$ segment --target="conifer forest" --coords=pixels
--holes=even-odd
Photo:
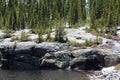
[[[36,30],[36,32],[39,32],[44,33],[46,29],[49,32],[51,28],[57,27],[57,29],[62,29],[66,23],[68,23],[70,27],[88,24],[90,26],[90,30],[88,31],[95,31],[98,33],[104,33],[108,34],[115,35],[116,30],[117,26],[120,26],[120,0],[88,0],[86,3],[86,0],[0,0],[0,27],[1,29],[12,30],[16,30],[23,29],[27,28]]]

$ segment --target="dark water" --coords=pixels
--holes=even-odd
[[[81,71],[81,72],[74,71],[70,71],[58,70],[41,70],[27,71],[17,71],[13,70],[15,71],[9,70],[0,70],[0,80],[89,80],[87,76],[86,77],[86,73]]]

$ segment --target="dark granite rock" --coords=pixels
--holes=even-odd
[[[44,42],[42,43],[41,43],[37,45],[36,44],[35,50],[36,56],[42,57],[43,56],[47,53],[49,53],[63,50],[71,50],[72,49],[71,46],[65,43],[54,43],[48,42]]]
[[[38,44],[37,44],[33,42],[16,42],[18,43],[13,42],[9,42],[5,43],[3,42],[1,43],[0,44],[0,50],[2,54],[3,60],[3,67],[12,68],[16,68],[14,67],[25,69],[23,68],[27,69],[27,66],[28,68],[29,70],[29,67],[34,69],[35,68],[39,68],[39,69],[44,67],[49,68],[56,69],[65,69],[69,67],[71,67],[71,69],[82,70],[99,70],[103,67],[106,67],[113,66],[119,63],[120,62],[120,58],[119,54],[115,54],[115,51],[107,50],[106,51],[102,50],[86,49],[72,50],[72,47],[65,43],[57,43],[45,42]],[[30,65],[28,66],[26,65]],[[13,64],[13,67],[12,66]]]

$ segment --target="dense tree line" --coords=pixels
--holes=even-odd
[[[53,27],[56,28],[57,33],[55,34],[58,35],[56,40],[59,39],[61,34],[63,35],[64,32],[57,32],[59,31],[63,31],[64,29],[65,24],[67,23],[71,26],[77,25],[77,26],[86,22],[86,0],[0,0],[0,28],[2,29],[6,29],[6,33],[7,32],[8,32],[7,30],[17,30],[21,29],[28,28],[32,29],[35,33],[39,34],[39,36],[44,33],[49,33]],[[87,12],[89,12],[88,16],[90,17],[90,31],[94,30],[95,31],[98,33],[109,34],[115,35],[116,31],[116,26],[119,26],[120,24],[120,0],[88,0],[89,8]]]
[[[67,22],[71,25],[73,25],[83,21],[85,21],[86,17],[85,6],[85,0],[0,0],[0,28],[8,28],[12,30],[27,28],[36,28],[36,27],[40,28],[40,27],[44,28],[48,28],[56,25],[56,22],[65,22],[63,23],[64,25],[66,21]]]
[[[117,26],[120,26],[120,0],[89,0],[90,8],[90,28],[91,30],[95,30],[96,32],[105,34],[116,35],[116,30]]]

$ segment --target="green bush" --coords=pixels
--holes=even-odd
[[[86,49],[88,47],[86,43],[83,43],[81,47],[81,49]]]
[[[62,43],[66,42],[65,38],[66,32],[64,31],[64,27],[60,25],[58,25],[60,26],[56,28],[56,30],[55,41],[61,42]]]
[[[48,38],[50,39],[46,39],[46,41],[51,42],[55,42],[55,38]]]
[[[3,29],[2,32],[5,33],[14,33],[16,31],[8,29]]]
[[[102,38],[98,38],[99,44],[102,44],[103,43],[103,39]]]
[[[29,41],[28,37],[29,37],[26,32],[22,32],[21,35],[20,40],[23,41]]]
[[[45,32],[45,30],[42,26],[38,26],[33,29],[32,30],[34,33],[38,35],[38,40],[36,40],[37,43],[42,42],[42,36]]]
[[[13,30],[11,30],[5,29],[1,31],[4,33],[3,38],[8,38],[12,37],[12,36],[14,32]]]
[[[75,29],[79,27],[76,25],[70,25],[72,26],[70,27]]]
[[[120,71],[120,65],[119,63],[116,67],[115,65],[115,70],[116,70]]]
[[[74,47],[78,46],[77,45],[77,42],[73,41],[67,41],[68,44]]]
[[[12,34],[11,33],[7,34],[9,33],[5,33],[3,36],[3,38],[8,38],[12,37]]]
[[[93,42],[94,45],[98,45],[103,43],[103,39],[102,38],[98,38],[94,41]]]

